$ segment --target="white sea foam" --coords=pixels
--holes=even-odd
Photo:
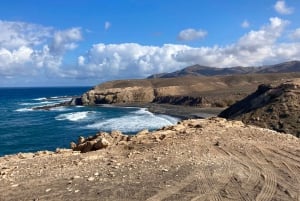
[[[40,103],[30,103],[24,102],[26,103],[19,103],[19,105],[25,106],[34,105],[38,105]]]
[[[91,129],[103,130],[108,131],[115,130],[119,130],[123,132],[129,133],[130,132],[137,132],[144,129],[157,129],[164,126],[175,124],[180,119],[164,115],[155,115],[151,113],[144,109],[141,109],[141,110],[134,112],[133,111],[130,115],[121,117],[115,118],[99,121],[95,123],[87,125],[86,128]]]
[[[38,101],[47,100],[47,98],[46,97],[43,97],[39,98],[32,99]]]
[[[130,113],[137,115],[147,115],[154,116],[154,114],[150,112],[145,108],[141,108],[138,110]]]
[[[43,101],[38,104],[45,105],[54,104],[56,102],[48,101]]]
[[[31,108],[21,108],[14,111],[20,112],[24,112],[33,111],[33,109]]]
[[[84,112],[76,112],[61,114],[54,118],[57,120],[64,120],[75,121],[79,121],[87,119],[96,112],[86,111],[82,111]]]
[[[65,111],[69,111],[72,109],[62,106],[60,107],[54,107],[49,110],[54,111],[60,111],[61,112]]]

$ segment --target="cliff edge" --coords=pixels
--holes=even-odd
[[[231,119],[240,120],[248,124],[256,125],[262,127],[269,128],[277,131],[286,133],[290,133],[300,138],[300,79],[294,79],[285,82],[281,84],[273,86],[271,85],[260,85],[256,91],[242,100],[231,106],[219,114],[219,116],[224,118]]]

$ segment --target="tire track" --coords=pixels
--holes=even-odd
[[[257,195],[256,200],[257,201],[271,201],[273,197],[275,194],[277,187],[277,180],[275,175],[270,165],[266,160],[267,156],[263,153],[263,149],[255,145],[256,149],[252,151],[255,152],[257,152],[250,156],[253,160],[259,167],[261,170],[261,175],[263,176],[264,180],[264,182],[261,190],[259,194]],[[260,155],[260,158],[258,158],[258,155]]]
[[[257,195],[256,200],[257,201],[271,201],[276,191],[276,186],[277,184],[276,177],[272,172],[272,171],[267,170],[263,172],[264,182],[264,184],[260,193]]]
[[[255,188],[258,184],[259,185],[261,173],[260,169],[258,168],[249,155],[250,155],[247,150],[244,157],[240,153],[232,154],[234,153],[230,153],[230,154],[233,159],[245,167],[248,171],[247,170],[248,176],[247,181],[244,183],[242,183],[242,188],[247,190],[251,189],[251,190]],[[229,152],[226,151],[226,153],[229,153]]]
[[[252,163],[250,165],[249,162],[248,163],[249,159],[243,154],[239,152],[235,153],[231,150],[231,152],[227,150],[226,150],[222,147],[218,147],[218,151],[229,156],[230,156],[231,163],[236,162],[234,163],[241,165],[244,169],[243,173],[244,171],[248,177],[246,181],[247,182],[242,182],[241,184],[237,184],[237,182],[235,179],[235,177],[231,177],[230,182],[226,184],[225,188],[223,190],[228,193],[228,196],[233,196],[231,197],[226,197],[231,200],[233,199],[246,201],[250,201],[254,200],[250,198],[248,194],[249,189],[253,189],[259,184],[260,180],[260,173],[259,169],[255,167]],[[238,192],[236,192],[237,187],[238,188],[239,188]],[[232,176],[235,173],[231,173]],[[238,185],[239,187],[236,186]]]
[[[226,159],[226,164],[221,165],[221,167],[226,169],[218,170],[219,166],[215,166],[215,163],[205,166],[205,167],[194,172],[181,181],[175,183],[170,187],[162,189],[156,194],[146,200],[147,201],[160,201],[170,197],[175,194],[181,191],[185,191],[183,190],[190,185],[197,185],[199,194],[190,199],[194,201],[199,200],[206,200],[204,199],[219,201],[223,200],[221,193],[220,195],[220,190],[229,183],[232,176],[231,169],[232,161],[229,157],[229,164]],[[223,180],[219,180],[219,176],[214,173],[221,173],[227,177],[221,179]],[[222,155],[228,157],[223,152]],[[184,193],[186,192],[181,192]]]
[[[273,152],[278,155],[285,158],[288,158],[294,162],[298,164],[300,164],[300,158],[299,158],[296,156],[288,152],[281,150],[275,150],[270,148],[267,150],[271,150],[269,151]]]
[[[195,175],[197,175],[197,173],[196,173],[188,175],[185,179],[184,179],[180,182],[178,182],[171,186],[172,187],[165,188],[153,196],[147,199],[146,201],[160,201],[178,192],[185,187],[192,183],[195,179]]]
[[[290,177],[293,183],[289,182],[285,184],[291,187],[289,187],[290,192],[289,194],[291,195],[290,193],[293,192],[295,193],[295,199],[299,201],[300,201],[300,170],[299,168],[300,162],[297,162],[294,157],[289,157],[294,154],[292,154],[289,152],[285,150],[286,151],[278,150],[274,150],[274,148],[269,147],[263,150],[269,154],[270,154],[270,158],[271,158],[275,159],[276,158],[280,160],[280,164],[283,164],[278,166],[281,166],[276,168],[283,169],[286,171],[286,172]],[[281,179],[284,180],[284,177]]]
[[[295,172],[294,168],[290,167],[291,166],[286,163],[287,162],[282,162],[283,165],[289,170],[291,175],[292,175],[292,178],[296,180],[296,188],[295,186],[296,190],[295,188],[296,194],[296,200],[300,201],[300,178],[299,174],[295,173],[294,170]]]

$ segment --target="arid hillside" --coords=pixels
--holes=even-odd
[[[149,78],[170,78],[186,76],[209,76],[224,75],[245,74],[252,74],[273,73],[281,73],[300,72],[300,61],[288,61],[290,62],[278,63],[280,64],[262,66],[254,67],[243,67],[241,66],[225,68],[211,67],[207,66],[197,65],[190,66],[174,72],[169,73],[155,74],[148,77]]]
[[[240,120],[244,122],[244,123],[256,125],[261,127],[268,128],[281,132],[289,133],[294,135],[300,138],[300,79],[293,79],[295,80],[290,80],[278,85],[260,85],[256,91],[242,100],[231,106],[220,114],[219,116],[224,118]]]
[[[43,152],[13,155],[0,158],[0,201],[54,200],[71,201],[83,200],[90,201],[94,200],[137,201],[145,200],[150,201],[171,201],[178,200],[182,201],[223,200],[254,200],[263,201],[267,200],[298,201],[300,197],[300,140],[292,135],[278,133],[271,130],[246,125],[238,121],[229,121],[219,118],[203,119],[187,120],[173,126],[166,127],[154,132],[143,131],[135,136],[126,136],[116,132],[111,135],[105,134],[98,135],[107,146],[99,150],[85,153],[73,152],[69,150],[58,150],[57,153]],[[78,143],[87,143],[86,139],[81,138]]]
[[[261,83],[279,83],[286,79],[295,78],[300,77],[300,73],[274,73],[272,74],[254,74],[238,75],[224,76],[202,77],[196,76],[188,77],[166,78],[131,80],[122,80],[107,82],[96,86],[75,100],[73,100],[73,104],[81,104],[85,105],[104,104],[137,103],[165,103],[181,105],[185,105],[203,107],[225,107],[230,105],[243,98],[254,91]]]

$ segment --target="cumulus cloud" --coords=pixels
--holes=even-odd
[[[56,30],[53,28],[30,23],[11,21],[0,21],[0,75],[13,78],[15,76],[26,75],[30,76],[37,75],[46,71],[56,70],[57,71],[62,63],[64,53],[68,50],[76,49],[76,42],[82,39],[80,28],[73,28],[66,30]]]
[[[144,46],[136,43],[114,44],[96,44],[90,49],[86,55],[81,55],[78,59],[78,64],[83,72],[78,74],[90,77],[110,77],[115,79],[119,78],[134,77],[143,77],[155,73],[174,71],[186,66],[198,63],[204,65],[220,67],[243,66],[249,66],[267,64],[279,62],[286,60],[300,59],[300,43],[278,43],[278,39],[282,36],[285,28],[290,22],[274,17],[276,18],[270,18],[269,23],[257,30],[253,30],[244,35],[234,43],[221,47],[217,46],[209,47],[192,47],[185,45],[166,44],[162,46]]]
[[[190,48],[188,46],[182,45],[178,45],[166,44],[160,47],[156,46],[145,46],[135,43],[111,44],[106,45],[101,43],[99,44],[95,44],[89,51],[87,55],[78,57],[78,65],[81,66],[85,62],[84,69],[85,73],[81,75],[88,76],[99,76],[108,75],[116,77],[122,76],[123,77],[139,77],[146,76],[154,72],[161,72],[173,70],[175,66],[176,67],[182,65],[174,59],[175,54],[182,50]]]
[[[104,24],[104,29],[107,30],[111,27],[111,23],[108,21],[107,20]]]
[[[177,38],[182,41],[191,41],[205,38],[207,34],[208,33],[204,30],[197,30],[189,28],[190,29],[187,29],[180,31]]]
[[[249,28],[250,27],[250,23],[246,20],[244,20],[241,25],[242,28]]]
[[[18,48],[22,46],[33,46],[41,44],[51,37],[51,33],[52,29],[51,27],[44,27],[39,25],[26,23],[22,22],[8,21],[4,21],[0,20],[0,47],[5,48],[10,50],[16,48]]]
[[[286,1],[280,0],[279,1],[278,0],[274,6],[274,9],[280,14],[286,15],[291,14],[293,13],[294,9],[292,7],[288,7],[285,2]]]

